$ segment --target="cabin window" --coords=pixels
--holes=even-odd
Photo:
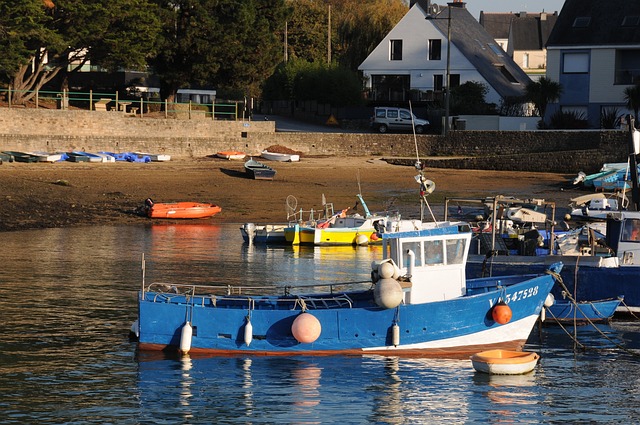
[[[436,240],[432,241],[424,241],[424,261],[426,265],[436,265],[444,263],[443,252],[443,245],[441,240]]]
[[[428,60],[441,60],[441,51],[442,43],[440,39],[430,39],[428,42]]]
[[[403,45],[402,40],[390,40],[390,60],[394,61],[398,61],[402,60],[402,51]]]
[[[414,265],[418,267],[422,266],[420,242],[408,242],[402,244],[403,260],[403,267],[407,268],[410,267],[410,256],[408,255],[408,251],[412,251],[415,255],[415,261]]]
[[[628,219],[625,223],[623,234],[623,241],[629,241],[640,242],[640,219]]]
[[[465,248],[465,239],[451,239],[446,241],[446,244],[447,264],[461,264],[463,263]]]

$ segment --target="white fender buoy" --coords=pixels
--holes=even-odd
[[[291,330],[294,337],[299,343],[311,343],[317,340],[321,333],[321,326],[320,322],[316,317],[309,313],[303,312],[297,316],[292,325]]]
[[[374,290],[374,300],[377,305],[383,308],[395,308],[402,302],[404,294],[399,282],[394,279],[388,278],[384,279],[380,279],[376,284]]]
[[[544,305],[541,310],[540,318],[541,322],[544,322],[546,319],[546,308]]]
[[[364,246],[368,245],[369,241],[369,239],[366,235],[362,234],[358,234],[356,237],[355,241],[356,245],[360,246]]]
[[[183,354],[187,354],[191,347],[193,331],[191,323],[188,320],[183,326],[181,331],[180,346],[179,350]]]
[[[391,262],[387,261],[380,264],[378,268],[378,272],[379,276],[383,279],[387,279],[392,278],[395,272],[395,268],[393,264]]]
[[[130,332],[135,338],[139,338],[139,321],[137,318],[132,324],[130,331]]]
[[[396,347],[400,344],[400,329],[398,324],[394,323],[392,326],[392,344],[395,348]]]
[[[549,293],[545,299],[544,306],[548,308],[552,306],[555,302],[555,298],[553,294]]]
[[[253,336],[252,333],[253,330],[251,322],[249,317],[247,315],[246,322],[244,328],[244,341],[247,346],[247,347],[251,344]]]

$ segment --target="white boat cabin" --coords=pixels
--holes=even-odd
[[[607,217],[606,239],[608,246],[612,248],[617,255],[620,265],[640,265],[640,212],[630,211],[616,212],[612,213]]]
[[[466,223],[437,222],[439,223],[423,223],[423,230],[383,234],[383,239],[385,246],[384,252],[393,260],[400,270],[400,275],[409,277],[411,284],[410,288],[405,289],[404,300],[405,304],[420,304],[428,302],[440,301],[460,297],[466,293],[466,282],[465,267],[468,255],[471,237],[470,226]]]

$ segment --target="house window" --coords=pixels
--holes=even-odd
[[[449,78],[450,82],[450,88],[459,87],[460,85],[460,74],[450,74]]]
[[[623,18],[622,25],[624,27],[629,27],[638,26],[640,23],[640,16],[626,16]]]
[[[621,49],[616,51],[615,75],[614,84],[621,85],[631,85],[640,82],[640,49]]]
[[[440,39],[430,39],[428,42],[428,60],[441,60],[441,51],[442,43]]]
[[[589,54],[586,52],[582,52],[578,53],[563,53],[563,73],[567,74],[588,73],[589,71]]]
[[[511,83],[518,83],[518,80],[508,71],[504,65],[495,65],[496,67],[507,80]]]
[[[434,91],[442,91],[443,89],[443,75],[441,74],[437,74],[432,78],[434,78],[433,83]]]
[[[527,69],[528,67],[529,69],[529,55],[528,53],[524,53],[523,55],[523,59],[522,64],[523,62],[523,68]]]
[[[589,17],[576,17],[573,23],[573,27],[576,28],[585,28],[589,26],[591,18]]]
[[[390,40],[390,60],[394,61],[398,61],[402,60],[402,40]]]
[[[492,43],[488,43],[489,48],[499,57],[503,57],[503,50],[498,46]]]

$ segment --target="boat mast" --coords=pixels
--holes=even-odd
[[[640,191],[638,185],[638,172],[637,157],[639,148],[638,144],[640,144],[640,133],[635,128],[635,122],[633,116],[629,114],[628,118],[629,136],[629,162],[631,174],[632,186],[632,201],[630,210],[640,211]]]

